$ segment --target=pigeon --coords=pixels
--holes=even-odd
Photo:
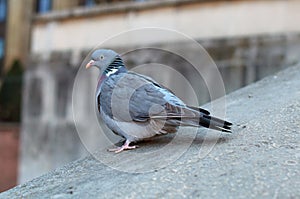
[[[100,73],[96,91],[95,99],[97,111],[96,112],[113,133],[124,138],[126,142],[120,147],[114,148],[108,150],[117,153],[126,150],[138,148],[131,144],[159,135],[176,132],[180,126],[204,127],[224,132],[231,133],[231,129],[232,123],[210,115],[210,111],[197,107],[188,106],[170,90],[149,77],[127,70],[121,56],[114,51],[109,49],[98,49],[91,53],[91,59],[86,65],[87,69],[94,66],[100,69]]]

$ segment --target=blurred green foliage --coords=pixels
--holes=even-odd
[[[21,114],[22,93],[22,89],[23,69],[21,62],[19,60],[15,60],[12,65],[12,66],[9,71],[5,74],[0,91],[0,121],[3,122],[20,122]]]

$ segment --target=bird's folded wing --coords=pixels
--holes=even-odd
[[[189,118],[193,118],[199,116],[198,112],[185,106],[185,105],[181,100],[168,90],[163,87],[150,78],[134,73],[128,73],[118,80],[118,81],[114,88],[112,100],[113,104],[118,104],[117,108],[113,111],[115,119],[119,119],[121,121],[128,121],[145,122],[150,119],[156,119],[179,118],[184,117]]]
[[[101,96],[97,96],[98,108],[101,105],[103,113],[110,117],[123,122],[146,122],[150,119],[164,120],[169,119],[180,120],[185,118],[187,119],[198,118],[201,113],[209,116],[209,112],[203,109],[187,106],[177,97],[173,93],[150,78],[131,72],[124,75],[112,77],[102,86]]]

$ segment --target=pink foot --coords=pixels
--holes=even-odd
[[[127,150],[134,149],[138,147],[137,145],[131,146],[129,146],[130,142],[126,140],[126,142],[120,147],[115,148],[111,149],[108,149],[109,152],[113,152],[118,153],[122,152],[123,150]]]

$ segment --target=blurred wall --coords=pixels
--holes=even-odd
[[[110,37],[123,31],[135,28],[148,27],[160,27],[173,29],[184,33],[195,39],[212,38],[222,38],[263,34],[273,34],[287,32],[300,32],[300,27],[298,24],[300,17],[300,1],[296,0],[258,1],[247,0],[249,1],[219,1],[205,2],[178,4],[179,1],[170,1],[168,6],[159,7],[161,1],[156,1],[157,7],[153,8],[153,3],[143,6],[139,3],[135,3],[129,7],[124,6],[112,7],[112,8],[103,6],[92,9],[76,9],[63,11],[59,13],[50,13],[36,18],[32,34],[32,52],[36,53],[47,52],[55,50],[66,50],[70,49],[78,51],[87,48],[91,48]],[[129,38],[123,41],[118,41],[114,46],[138,45],[138,44],[158,42],[169,40],[173,38],[154,38],[149,36],[147,40],[139,40],[135,38]]]

